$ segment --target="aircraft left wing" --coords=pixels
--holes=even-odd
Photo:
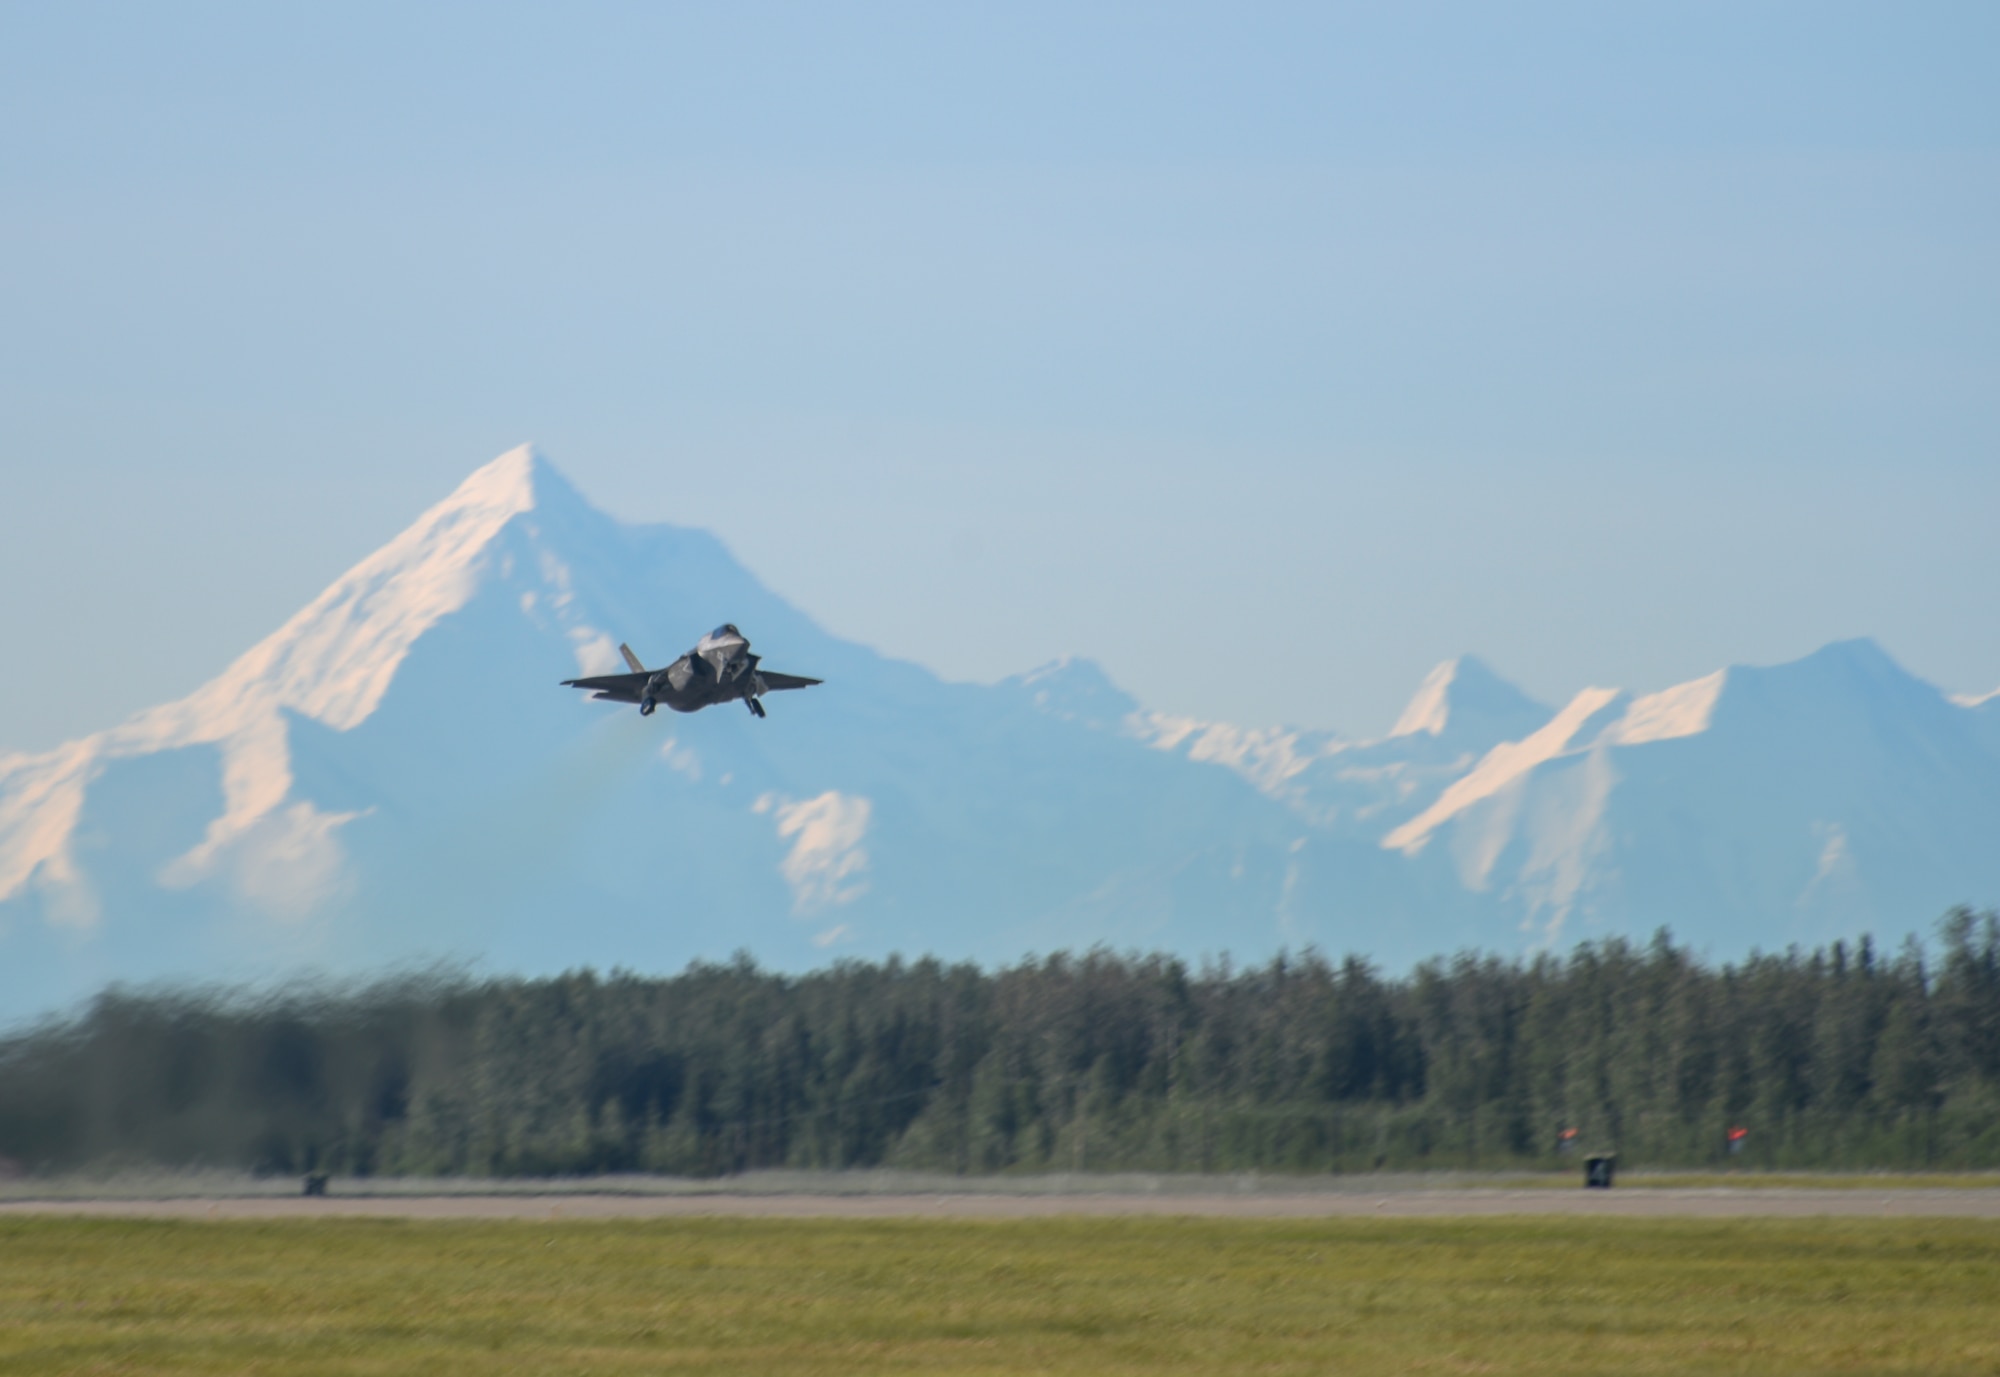
[[[562,682],[564,686],[570,686],[592,691],[595,698],[623,702],[642,702],[644,688],[653,675],[642,672],[581,678]]]
[[[760,670],[758,672],[766,688],[772,691],[803,688],[820,684],[824,681],[813,678]]]

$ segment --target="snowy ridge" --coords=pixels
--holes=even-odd
[[[1729,672],[1719,672],[1652,694],[1631,698],[1615,689],[1589,688],[1582,691],[1544,727],[1520,741],[1497,745],[1467,774],[1451,786],[1429,809],[1390,832],[1382,841],[1383,847],[1413,854],[1421,850],[1439,826],[1482,800],[1488,799],[1537,768],[1570,752],[1672,740],[1707,731]],[[1605,722],[1606,709],[1622,701],[1626,710],[1616,719]],[[1593,735],[1585,730],[1593,723],[1601,724],[1601,732]]]
[[[1460,670],[1460,661],[1450,659],[1431,670],[1388,733],[1391,738],[1407,736],[1423,733],[1435,737],[1441,735],[1449,722],[1450,712],[1449,691]]]
[[[1621,696],[1619,690],[1587,687],[1545,726],[1524,740],[1496,745],[1470,772],[1447,789],[1437,801],[1417,817],[1391,831],[1380,843],[1385,848],[1412,854],[1421,851],[1439,825],[1482,800],[1490,798],[1531,771],[1562,754],[1582,729]]]
[[[1292,728],[1253,728],[1137,709],[1124,720],[1125,731],[1155,749],[1177,753],[1190,761],[1226,766],[1317,825],[1362,825],[1419,809],[1497,743],[1529,734],[1548,720],[1551,711],[1530,699],[1473,656],[1444,661],[1428,673],[1386,737],[1368,740]]]
[[[1283,728],[1255,729],[1155,712],[1134,712],[1125,719],[1124,728],[1132,736],[1158,751],[1183,754],[1188,760],[1227,767],[1273,798],[1297,798],[1293,782],[1316,762],[1339,754],[1351,744],[1329,734],[1304,732]]]
[[[373,713],[410,648],[431,626],[463,605],[475,585],[477,559],[506,522],[534,506],[536,454],[522,446],[485,465],[395,539],[347,572],[279,629],[186,699],[138,713],[125,724],[40,756],[0,759],[0,899],[17,896],[36,876],[45,884],[66,885],[78,879],[68,846],[89,783],[106,761],[213,742],[222,746],[226,811],[213,820],[201,845],[169,865],[161,878],[169,885],[186,885],[207,872],[221,849],[279,810],[293,784],[284,709],[340,730],[350,729]],[[324,857],[333,829],[353,815],[323,815],[306,803],[288,815],[275,841],[301,857]],[[87,925],[95,916],[87,904],[73,907],[76,922]]]
[[[1728,672],[1723,670],[1666,690],[1634,699],[1623,717],[1607,731],[1607,740],[1613,744],[1634,745],[1695,735],[1708,730],[1718,701],[1726,684]]]

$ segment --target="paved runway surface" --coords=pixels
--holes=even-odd
[[[271,1196],[155,1199],[62,1199],[0,1201],[0,1217],[31,1215],[254,1220],[360,1217],[419,1219],[648,1219],[721,1216],[787,1218],[1029,1218],[1073,1216],[1185,1216],[1290,1219],[1371,1217],[1610,1216],[1665,1218],[1848,1217],[1936,1217],[2000,1219],[2000,1189],[1667,1189],[1557,1190],[1451,1189],[1368,1192],[1155,1194],[882,1194],[490,1195],[416,1195],[340,1193],[321,1198]]]

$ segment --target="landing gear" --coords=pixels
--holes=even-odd
[[[761,719],[765,718],[768,714],[756,697],[751,697],[746,699],[747,706],[754,717]]]
[[[640,702],[639,709],[641,716],[651,716],[657,707],[656,700],[650,697],[646,697]]]

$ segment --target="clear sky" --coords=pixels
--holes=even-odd
[[[197,686],[493,454],[530,439],[610,512],[712,527],[764,578],[834,631],[961,678],[991,679],[1066,652],[1094,656],[1151,707],[1377,734],[1432,662],[1468,650],[1549,701],[1592,682],[1653,689],[1734,661],[1782,661],[1834,638],[1872,633],[1910,668],[1957,692],[2000,686],[2000,5],[1676,4],[633,5],[0,5],[0,750],[45,747]]]

